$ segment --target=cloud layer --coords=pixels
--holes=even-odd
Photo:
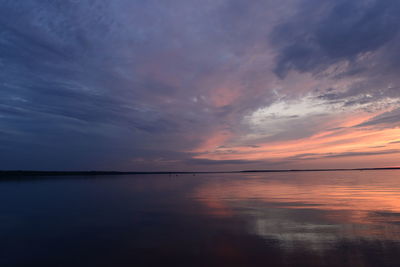
[[[258,1],[231,0],[205,1],[190,0],[156,1],[101,0],[95,1],[15,1],[1,0],[0,16],[0,169],[48,169],[189,170],[312,167],[362,167],[372,161],[380,166],[397,165],[400,113],[399,48],[400,4],[394,0],[319,1],[312,0]]]

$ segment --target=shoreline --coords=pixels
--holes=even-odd
[[[187,171],[173,171],[167,172],[163,171],[157,172],[148,172],[144,171],[142,172],[130,171],[126,172],[120,171],[41,171],[19,170],[8,170],[0,171],[0,177],[7,176],[75,176],[79,175],[92,176],[115,175],[135,175],[158,174],[166,174],[170,175],[183,174],[208,174],[212,173],[216,174],[221,173],[259,173],[282,172],[317,172],[340,171],[363,171],[386,170],[400,170],[400,167],[387,167],[385,168],[355,168],[347,169],[343,168],[337,169],[289,169],[267,170],[251,170],[229,171],[195,171],[191,172]]]

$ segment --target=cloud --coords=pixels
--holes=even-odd
[[[324,70],[329,66],[340,61],[355,61],[357,57],[369,52],[374,52],[394,39],[397,35],[400,22],[397,14],[400,10],[400,5],[398,1],[392,0],[366,1],[362,0],[350,1],[323,1],[305,0],[295,18],[276,27],[272,35],[272,40],[279,45],[280,54],[275,71],[283,79],[291,69],[303,72],[319,72]]]
[[[374,117],[371,119],[367,121],[360,124],[356,125],[356,127],[362,127],[377,126],[394,127],[398,127],[400,124],[400,109],[394,109],[396,110],[389,111]]]
[[[310,138],[334,128],[350,129],[353,125],[394,127],[397,123],[395,113],[378,114],[398,108],[400,96],[397,60],[399,35],[397,31],[399,4],[393,0],[320,1],[312,0],[262,1],[229,0],[211,1],[174,0],[166,2],[154,0],[144,1],[117,0],[113,1],[12,1],[4,0],[0,8],[0,152],[0,160],[6,168],[53,169],[108,169],[145,170],[153,165],[160,169],[182,167],[185,163],[217,169],[219,165],[247,164],[265,166],[269,156],[264,154],[258,158],[251,156],[277,143]],[[372,114],[366,122],[345,123],[346,119],[363,112]],[[211,154],[227,158],[218,162],[211,159],[193,160],[195,156]],[[216,147],[230,149],[212,153]],[[300,153],[289,148],[292,154]]]
[[[389,149],[391,150],[370,151],[359,151],[353,152],[355,151],[336,153],[308,153],[298,154],[290,157],[287,159],[294,160],[310,160],[332,158],[354,157],[373,156],[379,155],[396,154],[400,153],[400,149]]]
[[[191,164],[210,165],[235,165],[254,164],[259,164],[266,163],[262,161],[242,160],[220,160],[200,159],[191,159],[186,161],[187,163]]]

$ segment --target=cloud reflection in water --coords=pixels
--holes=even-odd
[[[310,249],[322,251],[333,247],[343,240],[351,242],[368,241],[377,241],[381,242],[390,241],[399,242],[400,237],[400,187],[398,180],[400,172],[337,172],[321,173],[323,172],[246,174],[238,179],[211,180],[196,191],[193,197],[205,205],[212,216],[233,217],[239,217],[247,221],[247,231],[268,240],[279,241],[281,248],[292,249],[304,246]]]

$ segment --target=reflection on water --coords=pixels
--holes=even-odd
[[[243,266],[400,266],[400,171],[353,171],[346,172],[257,173],[241,174],[213,174],[169,176],[163,175],[88,177],[11,180],[0,182],[0,266]]]
[[[400,240],[400,172],[367,172],[335,172],[281,173],[272,175],[260,174],[247,175],[246,179],[233,179],[229,181],[209,183],[198,188],[194,197],[208,207],[211,215],[226,216],[238,215],[247,218],[251,225],[251,231],[263,237],[280,240],[285,247],[293,247],[302,243],[314,249],[322,249],[340,239],[356,239],[360,238],[378,240]]]

